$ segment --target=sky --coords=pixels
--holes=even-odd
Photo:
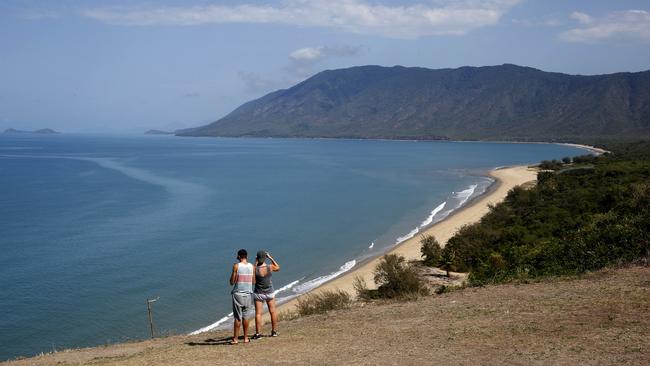
[[[242,1],[172,0],[95,1],[91,0],[0,0],[0,129],[13,128],[27,130],[49,127],[64,132],[140,133],[148,129],[174,130],[207,124],[224,116],[243,103],[275,90],[289,87],[323,70],[371,64],[389,66],[397,65],[436,68],[495,65],[511,63],[550,71],[586,75],[620,72],[636,72],[650,69],[650,0],[405,0],[401,1],[359,0],[246,0]]]

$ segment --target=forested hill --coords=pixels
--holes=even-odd
[[[584,140],[589,138],[650,136],[650,71],[589,76],[581,76],[546,72],[531,68],[507,64],[498,66],[432,70],[427,68],[366,66],[324,71],[288,89],[276,91],[244,104],[216,122],[198,128],[179,131],[178,135],[203,136],[341,137],[362,138],[378,138],[522,140]]]

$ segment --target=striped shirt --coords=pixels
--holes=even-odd
[[[251,263],[239,263],[236,276],[235,283],[232,290],[232,293],[253,293],[253,274],[254,268]]]

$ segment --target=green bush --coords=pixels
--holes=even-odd
[[[341,290],[332,291],[328,290],[316,293],[309,294],[297,300],[297,311],[299,315],[304,316],[316,314],[322,314],[332,310],[348,308],[352,304],[352,299],[349,293]]]
[[[442,253],[443,251],[440,244],[433,236],[429,235],[423,235],[420,240],[421,246],[421,256],[425,265],[430,266],[438,266],[442,258]]]
[[[540,169],[545,170],[557,170],[561,169],[563,165],[561,161],[555,160],[550,161],[548,160],[543,160],[539,165]]]
[[[416,271],[411,267],[407,265],[404,257],[393,254],[388,254],[383,257],[375,269],[374,274],[374,280],[379,286],[377,290],[379,298],[408,298],[428,294],[428,290]]]

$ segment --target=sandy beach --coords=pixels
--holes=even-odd
[[[561,145],[575,147],[582,148],[588,150],[596,155],[599,155],[610,152],[607,150],[589,145],[576,144],[572,143],[561,143]]]
[[[421,260],[420,247],[420,235],[433,235],[443,247],[448,240],[463,226],[477,222],[489,211],[489,206],[501,202],[512,188],[536,180],[537,170],[524,165],[491,170],[488,174],[496,180],[493,187],[484,194],[476,199],[466,206],[453,213],[448,217],[424,230],[417,235],[401,243],[386,253],[403,255],[408,260]],[[315,293],[322,291],[339,289],[354,294],[353,282],[357,276],[363,278],[370,287],[374,287],[373,272],[381,257],[377,257],[361,263],[348,272],[326,283],[310,292]],[[280,312],[292,311],[297,303],[297,297],[279,306]]]

